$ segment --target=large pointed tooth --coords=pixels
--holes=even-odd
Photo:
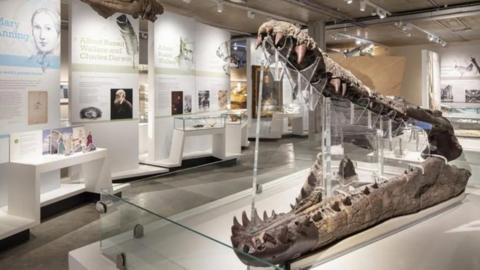
[[[292,204],[290,204],[291,209],[294,209],[296,207]]]
[[[297,64],[301,64],[303,62],[307,49],[306,45],[304,44],[302,44],[295,47],[295,51],[297,55]]]
[[[268,215],[266,211],[264,211],[263,216],[264,221],[266,221],[268,219]]]
[[[249,225],[250,224],[250,220],[249,220],[245,211],[243,211],[242,214],[242,218],[243,226],[245,226],[245,227]]]
[[[241,225],[238,221],[236,217],[234,217],[233,221],[234,225],[232,226],[237,227],[241,227]]]
[[[303,187],[302,186],[301,193],[302,199],[306,198],[307,197],[307,193]]]
[[[253,214],[252,221],[254,224],[258,224],[262,221],[259,215],[258,214],[257,210],[255,209]]]
[[[256,43],[256,49],[257,49],[262,45],[263,39],[261,35],[260,34],[257,36]]]
[[[278,44],[283,37],[284,37],[283,33],[279,32],[277,34],[276,32],[275,41],[275,45],[279,45]]]
[[[275,218],[277,217],[277,215],[273,209],[272,211],[272,217]]]

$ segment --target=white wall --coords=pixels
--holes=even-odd
[[[389,54],[395,56],[403,56],[407,59],[404,79],[402,84],[401,95],[403,97],[414,104],[421,105],[422,101],[422,95],[421,91],[422,87],[422,50],[430,50],[439,53],[441,68],[446,64],[444,63],[455,61],[454,59],[463,58],[468,59],[467,52],[471,52],[472,50],[476,50],[480,52],[480,41],[472,41],[468,42],[460,42],[450,43],[444,48],[437,45],[428,44],[411,46],[389,47]]]

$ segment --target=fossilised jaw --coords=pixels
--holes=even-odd
[[[235,251],[240,260],[247,265],[266,267],[262,262],[268,262],[272,264],[279,264],[296,257],[300,255],[299,251],[310,250],[315,247],[318,231],[308,216],[303,217],[299,217],[292,212],[285,214],[276,215],[273,211],[270,217],[265,213],[262,221],[255,210],[254,215],[250,221],[244,211],[242,214],[242,223],[241,225],[235,217],[232,232],[231,240]]]
[[[263,44],[265,48],[270,54],[274,54],[277,50],[282,56],[281,61],[286,62],[286,66],[290,69],[301,72],[320,93],[325,86],[327,81],[326,67],[324,61],[323,55],[312,38],[295,26],[286,22],[272,20],[263,24],[258,30],[257,43],[257,47]]]
[[[107,0],[109,1],[101,0],[81,0],[89,5],[100,15],[105,18],[109,17],[116,13],[120,13],[132,15],[135,18],[141,17],[141,18],[155,22],[157,15],[163,14],[164,10],[163,6],[156,0]]]

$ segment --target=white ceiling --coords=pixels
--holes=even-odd
[[[196,18],[202,22],[231,30],[235,34],[242,34],[255,33],[261,23],[271,18],[286,19],[305,25],[311,22],[321,20],[332,22],[339,22],[346,19],[357,19],[371,16],[371,9],[364,12],[359,11],[359,0],[355,0],[350,6],[343,0],[249,0],[244,4],[231,3],[231,0],[226,0],[222,13],[218,13],[216,0],[193,0],[188,4],[181,0],[157,0],[165,5],[165,9]],[[352,42],[347,40],[333,40],[332,35],[337,32],[343,32],[354,35],[367,33],[369,39],[379,43],[391,46],[428,43],[425,34],[418,31],[412,30],[412,37],[408,37],[391,23],[382,24],[365,27],[353,27],[327,31],[327,44],[332,45],[338,45]],[[413,24],[435,34],[447,42],[464,41],[480,39],[480,13],[472,16],[438,20],[415,20]],[[459,4],[468,3],[480,5],[480,1],[464,0],[369,0],[372,2],[391,12],[395,15],[417,10],[437,8]],[[247,17],[247,8],[256,11],[256,16],[253,20]],[[66,5],[71,1],[81,1],[79,0],[62,0],[62,4]],[[61,16],[68,17],[64,9]]]

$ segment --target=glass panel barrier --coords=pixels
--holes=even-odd
[[[118,269],[160,269],[164,270],[189,269],[246,269],[246,266],[242,264],[239,258],[246,258],[264,269],[282,269],[281,267],[272,265],[254,257],[243,250],[235,249],[225,243],[199,231],[192,229],[198,223],[193,219],[187,219],[185,225],[164,217],[121,198],[108,194],[103,194],[98,207],[105,207],[106,211],[101,218],[101,226],[102,234],[101,249],[104,256],[116,263]],[[213,228],[202,228],[202,226],[211,226],[215,224],[202,224],[196,227],[204,231],[212,231]],[[224,226],[227,231],[220,232],[227,235],[231,224],[216,224]],[[223,226],[218,226],[220,231]]]

